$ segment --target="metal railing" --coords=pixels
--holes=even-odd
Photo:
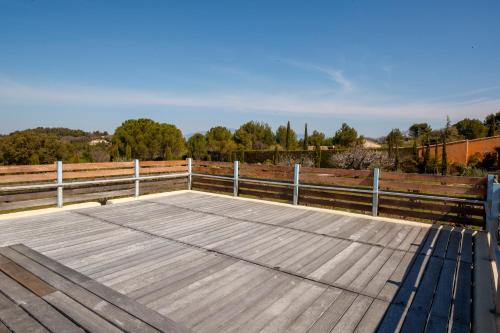
[[[188,190],[192,190],[193,176],[233,181],[233,196],[239,196],[239,186],[241,182],[290,187],[293,191],[293,205],[299,205],[300,188],[325,190],[356,193],[371,194],[372,198],[372,216],[378,216],[379,200],[379,195],[387,195],[418,199],[437,200],[460,203],[476,204],[483,204],[485,208],[486,224],[486,230],[488,237],[489,254],[493,266],[493,278],[496,290],[496,313],[500,315],[500,285],[498,268],[500,269],[499,225],[500,203],[500,185],[492,174],[487,177],[487,192],[486,201],[480,200],[443,196],[379,190],[379,184],[380,172],[378,168],[373,170],[373,183],[371,188],[353,188],[337,186],[306,184],[300,184],[300,165],[295,163],[293,178],[289,182],[240,177],[239,172],[239,161],[233,161],[233,176],[226,176],[196,173],[192,169],[192,160],[187,158],[187,172],[173,173],[144,176],[140,176],[140,162],[136,159],[133,164],[134,168],[132,177],[127,177],[65,182],[63,178],[63,164],[60,160],[56,164],[56,183],[5,186],[0,188],[0,192],[24,190],[57,189],[57,207],[63,207],[64,201],[64,188],[69,187],[129,182],[134,182],[134,196],[138,197],[140,193],[140,187],[141,181],[149,180],[181,178],[186,177]]]
[[[147,180],[167,179],[188,177],[189,190],[191,187],[191,170],[192,163],[191,159],[187,159],[187,172],[181,173],[173,173],[145,176],[140,176],[140,169],[139,160],[135,159],[134,164],[133,177],[125,177],[106,179],[101,179],[81,181],[74,181],[64,182],[63,175],[63,165],[62,161],[57,161],[56,166],[56,183],[21,185],[8,186],[0,187],[0,192],[27,190],[46,189],[56,188],[57,192],[57,207],[62,208],[64,204],[64,188],[67,187],[83,186],[88,185],[98,185],[129,182],[134,182],[134,196],[137,197],[140,195],[140,182]]]
[[[40,184],[20,185],[0,187],[0,192],[5,191],[12,191],[57,188],[57,206],[62,208],[63,204],[64,188],[71,186],[100,185],[113,183],[134,182],[134,197],[140,196],[140,182],[146,180],[177,178],[187,177],[188,189],[192,190],[192,177],[197,176],[214,179],[229,180],[233,182],[233,196],[239,196],[239,183],[242,182],[271,185],[284,186],[293,188],[293,204],[298,205],[300,188],[327,190],[356,193],[372,194],[372,215],[377,217],[379,195],[387,195],[420,199],[440,200],[451,202],[475,204],[485,204],[486,201],[471,199],[433,195],[429,195],[388,191],[383,191],[379,189],[379,180],[380,172],[378,168],[373,169],[373,183],[371,189],[354,188],[326,185],[300,184],[300,165],[295,163],[293,178],[290,182],[269,180],[241,177],[239,175],[239,162],[234,160],[233,167],[233,176],[225,176],[200,173],[194,173],[192,170],[192,158],[187,158],[187,172],[162,174],[149,176],[141,176],[139,160],[135,159],[134,164],[133,177],[127,177],[81,181],[75,181],[65,182],[63,178],[63,163],[59,160],[56,165],[56,183]],[[488,181],[488,195],[493,190],[494,186],[500,186],[499,184]]]
[[[476,204],[484,205],[486,212],[486,230],[488,237],[490,256],[493,268],[493,274],[492,278],[495,286],[495,312],[500,316],[500,243],[499,245],[500,237],[499,225],[500,219],[500,183],[496,182],[494,175],[489,175],[487,179],[487,195],[486,200],[481,200],[432,195],[386,191],[380,191],[379,186],[380,171],[377,167],[373,171],[373,182],[372,189],[366,189],[332,186],[305,184],[300,184],[300,165],[295,163],[294,170],[293,183],[289,182],[262,180],[263,179],[245,178],[239,177],[238,169],[239,165],[237,161],[234,162],[234,177],[224,176],[210,175],[199,173],[193,173],[192,175],[209,178],[229,180],[233,180],[233,195],[238,197],[239,182],[245,182],[284,186],[293,188],[293,205],[297,205],[299,197],[299,188],[330,190],[355,193],[364,193],[372,195],[372,215],[378,217],[379,195],[387,195],[419,199],[438,200],[450,202]]]
[[[293,196],[292,201],[293,205],[298,205],[299,201],[299,192],[300,188],[316,189],[336,191],[356,193],[372,194],[372,216],[378,216],[378,203],[380,195],[388,195],[402,197],[419,199],[438,200],[452,202],[484,205],[486,201],[482,200],[472,199],[433,195],[429,195],[412,193],[407,193],[391,191],[384,191],[379,189],[379,184],[380,172],[378,168],[373,169],[373,183],[371,189],[352,188],[326,185],[300,184],[300,165],[295,163],[294,168],[293,182],[277,181],[273,181],[260,179],[241,177],[239,175],[239,163],[235,160],[234,167],[233,177],[229,176],[213,175],[201,173],[191,173],[192,176],[196,176],[215,179],[228,180],[233,181],[233,196],[238,196],[239,182],[253,183],[271,185],[284,186],[293,188]]]

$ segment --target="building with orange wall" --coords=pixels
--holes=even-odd
[[[500,147],[500,136],[496,136],[469,140],[461,140],[447,143],[446,147],[448,163],[454,163],[467,164],[472,159],[474,155],[478,155],[482,158],[483,155],[488,152],[496,152],[495,148]],[[430,145],[430,158],[434,160],[436,151],[436,145]],[[442,157],[442,144],[437,144],[437,157],[439,161]],[[424,147],[419,147],[418,152],[420,157],[423,157],[424,151]]]

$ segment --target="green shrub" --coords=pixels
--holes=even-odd
[[[483,156],[482,160],[480,163],[480,167],[487,170],[495,170],[498,168],[497,161],[497,153],[495,152],[485,152]]]
[[[459,163],[454,163],[450,166],[449,170],[451,175],[461,176],[482,177],[487,175],[488,174],[487,170],[484,169],[480,167],[468,165],[467,167],[466,165]]]
[[[418,173],[419,171],[419,166],[418,161],[417,161],[412,158],[405,158],[402,162],[401,160],[400,167],[401,171],[407,173]]]
[[[451,175],[458,175],[460,176],[464,174],[467,168],[467,166],[463,164],[459,163],[452,163],[449,168],[449,171]]]

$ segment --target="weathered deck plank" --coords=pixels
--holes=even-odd
[[[0,323],[3,323],[3,326],[8,326],[9,331],[11,330],[17,332],[28,332],[45,333],[49,331],[20,307],[5,296],[0,292]]]
[[[2,293],[3,293],[15,302],[45,327],[51,331],[56,332],[78,332],[83,333],[83,329],[75,325],[62,314],[57,311],[41,298],[56,291],[54,288],[46,294],[36,295],[26,289],[20,284],[6,275],[0,272],[0,282]]]
[[[0,320],[0,333],[11,333],[11,329],[10,331]]]
[[[158,332],[159,330],[150,325],[151,324],[163,331],[182,332],[187,331],[176,323],[159,315],[127,297],[116,292],[73,270],[54,261],[23,245],[17,245],[7,248],[0,248],[0,253],[50,286],[56,291],[44,295],[40,298],[70,318],[84,329],[91,332],[122,331]]]
[[[259,331],[288,332],[328,332],[332,331],[353,332],[391,331],[403,327],[435,329],[470,330],[471,317],[470,306],[458,307],[462,302],[470,305],[473,257],[472,246],[475,236],[458,228],[403,224],[350,215],[249,201],[190,192],[112,205],[1,222],[0,246],[21,242],[85,275],[74,276],[77,289],[91,287],[101,292],[93,283],[93,279],[133,298],[142,304],[199,332]],[[31,269],[39,269],[41,274],[48,274],[33,264]],[[20,246],[17,251],[28,251]],[[52,276],[49,281],[58,282]]]

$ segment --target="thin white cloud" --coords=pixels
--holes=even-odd
[[[353,83],[344,76],[342,71],[340,70],[320,65],[313,64],[305,62],[301,62],[293,60],[286,59],[281,61],[287,64],[301,69],[313,71],[321,73],[325,75],[340,86],[344,92],[351,92],[355,89]]]
[[[0,80],[0,113],[8,108],[1,106],[90,106],[95,107],[164,106],[167,113],[170,107],[176,107],[205,109],[209,112],[214,109],[219,109],[249,112],[278,112],[304,115],[312,115],[358,117],[371,117],[379,121],[383,120],[406,119],[413,121],[426,120],[444,120],[447,114],[455,121],[464,117],[474,117],[481,118],[500,109],[500,98],[494,99],[474,99],[455,102],[413,103],[394,102],[389,99],[374,98],[370,100],[365,100],[336,97],[327,97],[319,98],[315,94],[307,95],[303,91],[275,94],[270,92],[254,91],[227,93],[223,94],[156,92],[136,90],[115,89],[105,87],[59,86],[37,85],[25,84],[14,81]]]
[[[426,101],[430,102],[444,100],[448,100],[467,97],[472,96],[482,95],[486,93],[496,92],[500,92],[500,85],[495,85],[497,86],[493,86],[475,89],[470,90],[450,95],[435,97],[430,99],[426,99]]]

